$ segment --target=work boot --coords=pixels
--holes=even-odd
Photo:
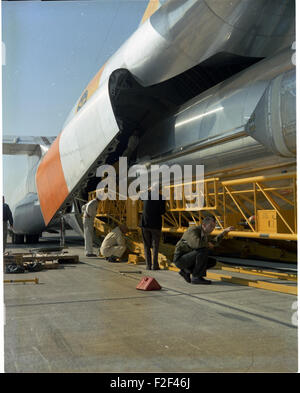
[[[194,284],[200,284],[207,285],[211,284],[211,281],[209,280],[207,280],[202,277],[195,277],[197,278],[192,278],[191,283]]]
[[[146,270],[151,270],[151,265],[147,265],[146,268]]]
[[[113,256],[109,257],[106,259],[110,262],[117,262],[117,257]]]
[[[154,266],[153,265],[152,270],[160,270],[160,268],[157,264],[156,266]]]
[[[92,253],[90,254],[86,254],[86,257],[97,257],[97,255]]]
[[[179,272],[179,274],[183,277],[186,282],[191,283],[191,281],[190,274],[187,272],[181,269]]]

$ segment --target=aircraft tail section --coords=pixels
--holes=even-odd
[[[110,148],[110,144],[119,131],[111,105],[108,90],[108,81],[103,84],[78,113],[78,115],[69,122],[62,132],[57,138],[39,165],[36,175],[36,184],[41,208],[45,223],[47,225],[64,202],[70,201],[78,189],[82,188],[84,180],[93,166],[97,165],[97,161],[101,153]]]

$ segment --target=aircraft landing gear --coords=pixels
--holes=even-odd
[[[33,244],[38,243],[40,234],[25,234],[27,235],[21,234],[17,234],[13,233],[12,236],[12,243],[15,244],[24,244],[26,241],[26,244]]]
[[[37,234],[31,234],[29,235],[25,235],[26,237],[26,243],[29,244],[33,244],[38,243],[39,239],[39,236],[41,235]]]
[[[24,235],[20,234],[17,234],[13,233],[12,236],[12,243],[15,244],[24,244]]]

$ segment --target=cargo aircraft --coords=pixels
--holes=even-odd
[[[142,21],[137,21],[137,29],[106,62],[88,84],[75,104],[57,137],[3,137],[3,154],[28,154],[32,164],[13,209],[15,242],[36,241],[42,232],[58,225],[61,216],[81,234],[81,207],[88,195],[98,185],[97,168],[101,165],[115,162],[126,148],[131,134],[137,133],[139,141],[135,154],[135,162],[148,166],[154,164],[203,164],[207,172],[216,173],[236,168],[263,168],[281,165],[282,170],[296,166],[295,0],[149,0]]]

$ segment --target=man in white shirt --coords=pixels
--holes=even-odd
[[[104,239],[100,248],[100,253],[104,256],[111,262],[115,262],[117,258],[121,258],[127,248],[126,243],[124,236],[128,231],[126,224],[121,224],[113,229],[110,233],[108,233]]]
[[[93,244],[94,224],[94,220],[97,213],[98,205],[99,200],[96,198],[90,201],[86,204],[82,206],[83,218],[84,239],[85,243],[85,253],[87,257],[96,257],[97,255],[93,253]]]

